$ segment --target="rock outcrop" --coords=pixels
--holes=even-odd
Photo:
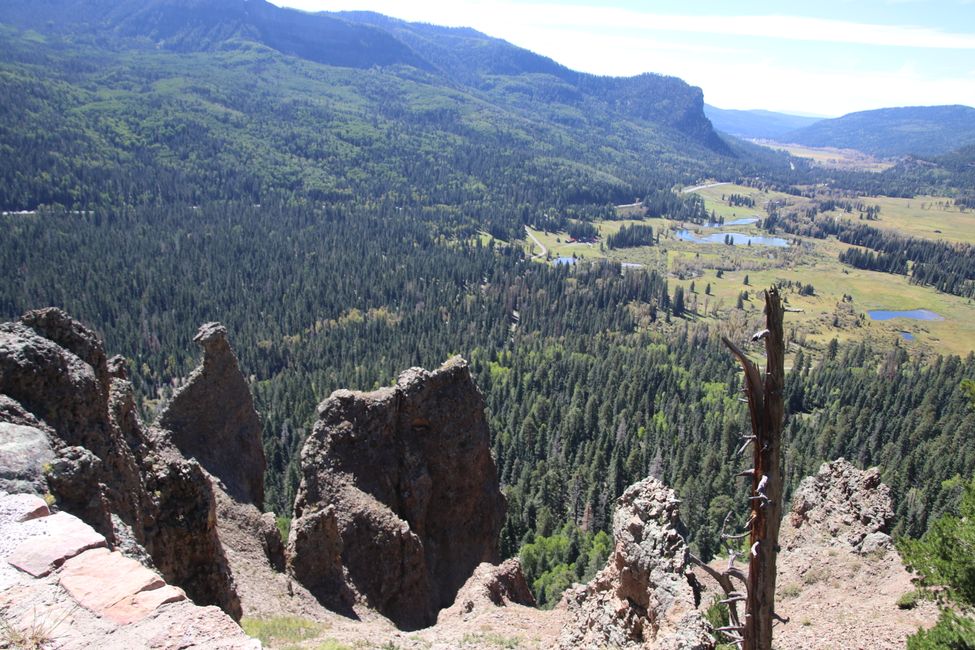
[[[407,630],[433,625],[439,610],[452,604],[458,591],[480,563],[498,560],[498,537],[505,509],[490,448],[483,398],[473,382],[466,361],[455,357],[432,373],[415,367],[402,373],[395,386],[368,393],[339,390],[319,405],[317,422],[302,451],[302,479],[296,503],[289,545],[289,573],[330,607],[348,608],[351,599],[367,604]]]
[[[683,526],[678,517],[678,500],[673,492],[652,476],[629,487],[618,500],[613,520],[615,547],[606,567],[587,585],[571,588],[563,597],[562,606],[568,607],[570,621],[563,630],[559,643],[560,648],[639,648],[701,650],[714,648],[710,627],[697,609],[696,594],[688,579],[689,555]]]
[[[169,583],[180,586],[198,604],[216,604],[239,619],[240,605],[217,535],[214,498],[207,475],[195,461],[185,459],[163,434],[145,429],[137,416],[131,385],[126,379],[123,359],[108,360],[98,336],[56,308],[27,312],[18,322],[0,324],[0,425],[9,436],[0,448],[0,478],[4,489],[49,496],[58,508],[79,517],[104,537],[110,546],[157,568]]]
[[[203,359],[157,417],[153,435],[172,442],[182,455],[199,462],[211,482],[210,486],[214,497],[216,526],[220,543],[242,601],[241,606],[259,611],[269,595],[279,596],[286,592],[287,582],[281,574],[284,569],[284,550],[273,514],[260,512],[263,503],[265,462],[261,436],[262,426],[245,379],[227,337],[227,331],[221,324],[212,322],[201,326],[194,339],[203,349]]]
[[[932,626],[938,615],[935,603],[923,602],[911,610],[899,609],[898,598],[914,589],[912,578],[889,539],[887,526],[892,517],[890,490],[881,481],[878,468],[860,470],[841,459],[823,464],[816,475],[803,479],[794,494],[791,512],[784,516],[780,532],[780,552],[777,562],[776,612],[790,622],[777,625],[774,632],[774,645],[782,650],[829,650],[842,647],[855,647],[870,650],[905,647],[907,637],[919,628]],[[698,576],[712,591],[718,588],[702,571]],[[716,596],[712,593],[705,596],[703,605],[708,606]]]
[[[824,463],[817,474],[803,479],[793,496],[789,522],[796,532],[789,539],[790,546],[795,547],[811,537],[833,543],[844,543],[861,553],[882,552],[893,547],[887,531],[894,515],[889,487],[881,483],[879,467],[861,471],[842,458],[835,461]]]
[[[261,643],[247,637],[231,618],[214,606],[200,607],[189,601],[183,589],[167,584],[160,575],[120,552],[108,550],[106,538],[76,517],[65,512],[51,513],[45,501],[33,495],[0,493],[0,612],[7,641],[22,635],[43,646],[69,649],[98,647],[171,649],[194,648],[259,649]]]
[[[535,606],[536,602],[522,570],[520,561],[516,558],[511,558],[498,565],[483,563],[477,567],[472,575],[459,591],[452,606],[440,612],[437,621],[438,625],[450,619],[466,620],[475,617],[483,611],[512,605]]]
[[[202,325],[194,339],[204,350],[203,362],[189,377],[157,419],[157,426],[170,432],[170,438],[183,455],[196,460],[214,477],[220,481],[225,491],[237,501],[251,503],[259,508],[263,507],[265,458],[261,442],[262,427],[246,382],[239,368],[238,361],[228,341],[226,327],[212,322]]]

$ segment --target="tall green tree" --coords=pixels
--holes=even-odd
[[[975,650],[975,561],[975,477],[965,487],[959,507],[959,515],[945,515],[936,520],[928,531],[919,540],[906,540],[901,543],[900,550],[909,567],[918,573],[920,586],[936,596],[945,606],[935,627],[926,631],[922,630],[908,639],[908,650]],[[961,385],[975,403],[975,382],[966,379]]]

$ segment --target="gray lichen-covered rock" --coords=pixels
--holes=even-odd
[[[880,471],[876,467],[861,471],[842,458],[835,461],[824,463],[816,475],[803,479],[793,496],[793,504],[789,521],[796,534],[787,536],[790,546],[800,545],[808,536],[847,544],[859,552],[875,552],[892,547],[887,531],[894,515],[889,487],[880,482]]]
[[[237,359],[227,339],[226,329],[218,323],[203,324],[194,339],[204,350],[203,362],[176,393],[157,421],[157,426],[168,431],[172,441],[185,456],[196,460],[226,487],[226,492],[240,502],[251,502],[259,508],[263,506],[265,458],[261,442],[262,427],[246,382],[240,370]]]
[[[54,454],[47,433],[35,427],[0,421],[0,490],[15,493],[43,494],[47,489],[46,472],[50,469]]]
[[[100,369],[94,368],[69,350],[46,338],[22,322],[0,323],[0,392],[17,402],[26,410],[57,431],[67,444],[90,447],[106,447],[107,401],[108,385],[99,381]],[[29,312],[24,318],[30,317],[34,312]]]
[[[603,648],[704,650],[715,647],[710,628],[697,609],[695,594],[687,576],[689,560],[683,526],[678,517],[678,501],[673,492],[656,479],[648,478],[627,489],[619,499],[613,521],[615,547],[606,567],[587,585],[575,587],[566,592],[562,602],[568,609],[571,622],[564,627],[559,648]]]
[[[55,507],[80,517],[104,536],[111,545],[143,561],[149,559],[169,582],[180,586],[199,604],[216,604],[236,618],[241,614],[239,601],[217,537],[213,496],[207,476],[195,462],[184,459],[164,435],[152,435],[140,422],[122,358],[107,359],[98,336],[56,308],[28,312],[17,322],[0,324],[0,426],[17,433],[15,445],[28,445],[34,451],[11,462],[0,454],[0,476],[11,476],[4,488],[41,494],[48,490],[55,498]]]
[[[402,373],[395,386],[368,393],[339,390],[319,405],[317,422],[302,451],[303,476],[295,507],[289,572],[328,603],[319,586],[341,572],[334,562],[311,561],[306,554],[315,552],[320,535],[328,548],[339,548],[341,568],[357,597],[404,628],[413,629],[433,624],[439,610],[450,605],[462,585],[481,562],[495,562],[498,557],[498,539],[505,508],[489,446],[489,433],[482,399],[465,361],[456,356],[432,373],[415,367]],[[330,505],[335,507],[331,514],[323,514]]]

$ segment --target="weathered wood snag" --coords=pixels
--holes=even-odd
[[[722,573],[693,559],[716,580],[728,596],[723,602],[729,606],[729,626],[719,629],[720,633],[733,641],[743,650],[771,650],[773,622],[782,619],[775,614],[774,605],[779,529],[782,515],[783,479],[781,456],[781,437],[784,420],[784,362],[783,309],[777,289],[773,287],[765,292],[766,329],[756,332],[751,338],[752,342],[765,341],[766,367],[764,375],[736,344],[724,337],[724,342],[742,365],[744,372],[744,392],[748,404],[751,421],[751,435],[744,435],[738,455],[752,448],[753,467],[738,474],[751,480],[749,503],[750,512],[742,534],[721,534],[726,541],[749,537],[748,575],[733,566],[738,554],[730,549],[728,568]],[[740,601],[745,603],[744,618],[739,617],[736,606]],[[744,583],[744,593],[733,585],[732,578]]]

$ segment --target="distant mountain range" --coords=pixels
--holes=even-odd
[[[781,134],[776,140],[820,147],[848,148],[883,157],[910,155],[929,156],[944,154],[975,142],[975,108],[960,105],[889,108],[852,113],[838,118],[821,120],[807,126]]]
[[[724,109],[705,104],[704,109],[705,114],[710,120],[716,130],[735,136],[750,139],[766,139],[777,140],[784,134],[812,124],[823,118],[818,118],[781,113],[763,110],[746,110]]]
[[[960,105],[889,108],[851,113],[837,118],[816,118],[759,110],[738,110],[722,109],[705,104],[704,112],[718,131],[746,139],[765,139],[816,147],[847,148],[882,157],[893,157],[909,155],[924,156],[935,156],[947,153],[975,142],[975,108]]]

